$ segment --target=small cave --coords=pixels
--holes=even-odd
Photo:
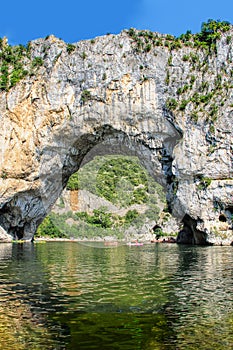
[[[206,245],[207,244],[206,237],[206,233],[197,229],[197,220],[196,220],[192,218],[187,214],[185,214],[185,215],[182,221],[183,221],[183,228],[179,233],[177,239],[177,243],[186,244],[202,245]]]
[[[226,207],[225,209],[226,213],[228,211],[232,216],[233,214],[233,206],[228,206],[230,207]]]
[[[46,213],[41,195],[39,191],[31,190],[23,192],[17,194],[8,201],[0,210],[0,225],[12,239],[19,240],[32,240],[35,232],[38,225],[35,223],[38,223],[45,217]]]
[[[161,237],[162,233],[162,227],[161,226],[156,224],[152,229],[153,233],[156,235],[156,239],[159,239]]]
[[[220,214],[219,217],[219,221],[222,222],[227,222],[227,218],[226,217],[224,214]]]
[[[156,224],[152,229],[154,233],[155,232],[160,229],[161,229],[161,226],[160,226]]]
[[[9,232],[13,231],[12,232],[12,234],[15,239],[20,240],[24,238],[24,227],[22,227],[16,226],[18,227],[13,227],[9,229]]]
[[[225,211],[227,216],[229,220],[228,221],[230,225],[229,229],[232,230],[233,230],[233,206],[228,206],[230,207],[226,207]],[[233,241],[232,244],[233,246]]]

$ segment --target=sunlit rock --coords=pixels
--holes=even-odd
[[[1,148],[0,171],[0,226],[13,238],[31,240],[38,226],[49,211],[65,187],[70,175],[78,170],[80,166],[102,150],[106,154],[117,149],[121,154],[136,155],[152,176],[166,188],[168,204],[171,212],[180,222],[184,222],[184,230],[178,237],[180,242],[202,244],[207,243],[230,244],[233,240],[232,222],[233,208],[233,176],[232,79],[232,44],[226,37],[233,34],[232,30],[222,35],[216,46],[216,53],[208,53],[203,49],[192,48],[183,44],[178,48],[171,50],[166,45],[137,48],[137,40],[125,31],[118,35],[109,35],[69,46],[53,36],[31,42],[30,58],[25,58],[25,66],[29,70],[34,59],[39,57],[43,63],[9,90],[0,92],[0,111],[1,125],[0,136]],[[224,226],[219,215],[225,215]],[[157,36],[165,43],[165,36]]]

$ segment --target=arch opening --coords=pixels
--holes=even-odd
[[[95,134],[74,142],[69,152],[66,156],[62,170],[62,188],[65,189],[70,177],[80,169],[93,162],[96,157],[119,157],[119,159],[126,158],[137,158],[139,163],[146,171],[148,176],[164,190],[164,204],[162,209],[157,211],[163,212],[162,218],[155,217],[152,221],[153,211],[152,209],[150,215],[150,221],[146,216],[145,229],[149,232],[154,233],[152,229],[155,224],[159,221],[160,225],[164,222],[168,228],[168,217],[171,217],[167,210],[166,195],[171,176],[172,151],[175,143],[174,140],[169,142],[169,138],[159,135],[151,136],[147,145],[146,141],[136,137],[132,137],[122,132],[117,131],[108,126],[103,129],[97,130]],[[134,216],[135,212],[137,217],[137,209],[129,207],[123,210],[119,207],[118,210],[121,214],[120,220],[125,220],[125,217]],[[78,207],[77,201],[77,197],[83,196],[83,192],[72,194],[73,208]],[[118,183],[118,194],[126,189],[127,185],[132,186],[124,180],[124,185]],[[101,216],[111,216],[113,214],[105,211]],[[94,216],[97,210],[102,210],[103,205],[94,209]],[[64,205],[64,198],[60,200],[60,206]],[[87,217],[90,213],[86,212],[86,221],[91,217]],[[110,202],[110,206],[116,204]],[[149,207],[145,211],[149,212]],[[138,224],[138,219],[134,218]],[[93,218],[93,210],[91,214]],[[174,219],[172,225],[174,227]]]
[[[172,177],[172,151],[179,138],[177,133],[171,137],[169,133],[129,135],[128,133],[117,130],[107,124],[102,127],[94,129],[94,132],[86,133],[79,137],[71,138],[67,138],[67,143],[63,150],[59,148],[60,139],[65,135],[57,134],[54,142],[44,149],[41,156],[40,174],[38,176],[38,186],[31,190],[19,193],[7,203],[1,210],[1,221],[0,225],[12,236],[17,239],[32,240],[38,226],[50,211],[66,186],[70,176],[92,160],[97,155],[101,156],[105,154],[137,157],[142,165],[153,178],[164,188],[166,194]]]

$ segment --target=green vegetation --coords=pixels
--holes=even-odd
[[[103,207],[99,209],[95,209],[93,212],[93,215],[90,215],[85,212],[76,213],[77,218],[78,218],[92,225],[97,227],[108,228],[112,227],[113,223],[113,216],[110,212],[109,214],[104,207]]]
[[[91,162],[87,164],[77,172],[71,175],[67,184],[67,189],[71,190],[86,189],[90,192],[111,202],[121,207],[127,207],[134,204],[139,204],[146,203],[150,192],[156,192],[157,188],[159,185],[150,178],[136,157],[118,156],[107,156],[103,157],[97,157]],[[163,196],[162,192],[160,191],[161,196]]]
[[[219,107],[215,104],[212,104],[210,107],[210,113],[209,113],[213,122],[214,121],[218,118],[217,117]]]
[[[48,236],[52,238],[65,237],[66,237],[66,233],[65,235],[58,227],[55,223],[56,222],[54,214],[51,214],[45,218],[38,228],[37,231],[36,235],[40,237],[44,237]]]
[[[191,118],[196,124],[198,121],[198,115],[197,111],[193,111],[191,114]]]
[[[7,44],[6,39],[1,39],[0,42],[0,90],[7,91],[14,86],[29,73],[25,68],[25,63],[27,62],[30,52],[30,46],[25,47],[22,45],[15,46],[11,46]]]
[[[98,172],[96,180],[96,189],[97,195],[106,199],[115,204],[127,207],[133,204],[138,204],[147,202],[147,192],[148,188],[147,179],[147,175],[144,169],[140,165],[139,163],[134,160],[128,158],[124,158],[116,157],[108,160],[101,166]]]
[[[108,212],[106,207],[100,207],[99,209],[95,209],[91,215],[86,212],[68,212],[64,214],[57,214],[53,212],[49,214],[38,228],[36,234],[37,237],[66,238],[74,237],[75,238],[84,238],[82,237],[90,238],[97,237],[114,236],[119,239],[123,238],[125,229],[132,225],[139,228],[143,223],[146,217],[145,215],[139,214],[137,210],[133,209],[129,209],[124,216]],[[72,219],[72,224],[67,223],[69,219]],[[158,208],[157,214],[158,216],[159,209]]]
[[[179,106],[179,108],[181,111],[185,110],[186,107],[189,102],[189,100],[182,100]]]
[[[59,203],[58,204],[59,208],[65,208],[65,203],[63,198],[62,195],[59,199]]]
[[[209,126],[209,132],[212,134],[216,133],[215,132],[215,128],[213,124],[211,123]]]
[[[128,210],[125,216],[110,213],[105,210],[107,209],[103,207],[93,211],[92,215],[85,212],[76,212],[78,213],[69,212],[62,214],[57,214],[53,212],[49,214],[38,228],[36,233],[36,237],[66,238],[83,238],[85,237],[90,239],[96,237],[114,236],[118,239],[122,239],[124,234],[124,230],[140,216],[136,210]],[[72,219],[73,223],[71,226],[68,222],[67,219]]]
[[[103,207],[101,207],[98,209],[93,210],[93,215],[89,215],[88,213],[84,212],[79,212],[75,213],[76,218],[80,219],[85,222],[91,225],[96,227],[107,228],[117,228],[121,226],[125,227],[132,223],[138,216],[139,214],[135,209],[133,210],[128,210],[125,216],[122,216],[108,212],[107,213],[107,208]]]
[[[211,179],[206,177],[200,176],[198,180],[199,180],[199,182],[198,187],[197,185],[198,190],[204,190],[209,186],[210,186],[212,180]]]
[[[83,90],[81,94],[81,103],[84,104],[89,100],[91,100],[92,97],[91,94],[89,90]]]
[[[9,85],[9,68],[7,64],[3,64],[1,67],[0,72],[1,70],[1,72],[0,89],[2,90],[6,90],[7,92]]]
[[[90,238],[98,236],[103,237],[107,235],[113,235],[118,238],[122,238],[124,234],[124,230],[132,225],[139,228],[148,219],[152,220],[158,218],[166,203],[164,191],[162,187],[149,176],[136,157],[118,156],[114,156],[96,157],[90,162],[86,164],[77,172],[72,175],[67,184],[67,189],[72,190],[84,189],[115,204],[118,207],[125,208],[124,215],[119,215],[108,211],[106,207],[101,207],[92,211],[94,213],[80,212],[70,212],[58,215],[53,212],[49,215],[47,221],[43,222],[43,227],[39,229],[37,235],[43,236],[46,232],[55,237],[60,234],[54,228],[55,225],[60,232],[61,237],[86,237]],[[145,205],[144,211],[140,212],[130,206],[135,204],[140,204]],[[67,219],[72,219],[72,224],[68,223]],[[57,207],[61,208],[60,201]],[[48,225],[48,230],[45,229]]]
[[[166,102],[166,108],[169,110],[173,110],[177,108],[178,104],[177,100],[176,100],[173,98],[168,98]]]
[[[196,79],[194,75],[193,74],[190,78],[190,82],[191,86],[191,88]]]
[[[207,20],[209,21],[203,23],[201,28],[201,32],[197,34],[194,36],[194,40],[197,46],[202,46],[202,47],[216,50],[216,43],[217,41],[220,37],[222,32],[227,32],[230,28],[230,23],[226,21],[218,21],[211,19]]]
[[[184,86],[178,88],[177,90],[177,94],[180,95],[184,93],[189,89],[189,86],[190,85],[187,84],[183,85]]]
[[[185,62],[189,61],[189,55],[183,55],[182,60],[183,58],[184,63]]]
[[[78,179],[79,177],[78,172],[75,172],[75,173],[71,175],[68,181],[67,186],[66,185],[67,190],[78,190],[79,188],[79,183]]]
[[[170,56],[168,57],[167,68],[164,82],[167,86],[166,91],[169,91],[175,81],[179,84],[176,92],[177,98],[171,97],[166,100],[165,106],[169,111],[179,113],[188,113],[189,118],[197,124],[199,117],[205,118],[205,122],[211,122],[210,129],[211,134],[215,132],[215,128],[214,124],[221,113],[220,107],[225,105],[230,98],[231,90],[233,86],[231,79],[233,76],[225,64],[222,66],[215,79],[211,79],[211,75],[215,75],[217,71],[213,71],[212,62],[215,58],[217,47],[217,41],[223,33],[227,32],[231,27],[230,23],[225,21],[216,21],[211,19],[202,24],[200,33],[192,34],[190,30],[178,38],[182,43],[182,48],[185,45],[190,46],[193,50],[183,55],[182,60],[188,63],[190,74],[193,70],[203,75],[201,81],[196,80],[196,76],[193,74],[186,77],[186,82],[183,78],[178,82],[173,71],[170,67],[173,59],[172,50],[170,44]],[[226,36],[226,44],[230,44],[231,40],[231,35]],[[164,41],[165,37],[161,35],[161,45],[166,46]],[[171,37],[167,37],[165,41],[173,39]],[[193,90],[193,85],[195,81],[195,93]]]
[[[168,85],[170,84],[170,73],[168,69],[166,72],[165,84]]]
[[[72,44],[68,43],[66,48],[69,55],[70,54],[76,49],[74,48],[76,48],[74,44]]]
[[[2,170],[1,173],[1,178],[3,179],[7,179],[7,175],[8,176],[6,171],[4,170]]]
[[[82,52],[81,57],[84,61],[87,57],[87,54],[84,52]]]
[[[171,66],[172,64],[172,55],[170,55],[168,59],[168,65]]]
[[[43,66],[44,61],[43,61],[42,57],[37,57],[31,58],[31,46],[29,43],[26,47],[22,45],[12,46],[7,44],[7,39],[0,39],[0,90],[5,91],[9,91],[13,87],[21,80],[27,76],[34,75],[37,71],[39,67]]]
[[[135,51],[138,52],[149,52],[156,46],[165,46],[171,49],[176,49],[181,47],[180,41],[173,36],[172,35],[168,35],[162,36],[147,30],[138,31],[133,28],[130,28],[127,32],[127,33],[132,39],[135,44]]]
[[[231,36],[227,36],[226,41],[227,44],[229,45],[231,42],[232,41],[232,37]]]
[[[220,38],[221,34],[230,30],[230,23],[226,21],[223,21],[210,19],[206,22],[203,22],[202,24],[200,33],[194,34],[191,33],[191,31],[187,31],[186,34],[182,34],[179,38],[182,42],[188,46],[200,48],[210,51],[216,52],[216,43],[219,38]],[[183,58],[184,61],[188,61],[189,57],[185,55]],[[229,45],[230,42],[230,38],[226,40]]]
[[[11,87],[15,86],[18,82],[26,76],[28,75],[28,71],[23,69],[22,65],[18,64],[20,65],[14,67],[16,68],[14,69],[13,70],[10,77],[10,87]]]
[[[147,52],[151,51],[153,47],[160,46],[167,47],[170,51],[180,49],[183,45],[187,46],[200,48],[205,50],[209,52],[211,51],[216,52],[216,42],[220,37],[222,33],[227,32],[230,28],[230,22],[224,21],[210,19],[206,22],[202,23],[201,30],[198,34],[193,34],[188,30],[185,34],[181,34],[178,38],[168,34],[166,35],[159,35],[150,31],[145,30],[141,31],[131,28],[126,33],[131,37],[135,44],[135,50],[138,52]],[[184,55],[183,58],[184,61],[189,61],[190,59],[195,61],[198,57],[189,57],[188,55]],[[231,36],[227,36],[227,44],[231,43]],[[170,57],[169,66],[171,62],[172,62]]]
[[[43,65],[43,59],[40,57],[35,57],[32,62],[31,65],[32,69],[33,68],[39,67]]]

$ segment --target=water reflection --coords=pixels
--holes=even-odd
[[[14,244],[0,245],[1,267],[0,271],[1,289],[0,301],[1,323],[0,334],[5,349],[141,349],[147,350],[162,349],[231,349],[233,345],[233,300],[232,296],[233,284],[232,274],[233,252],[232,247],[193,247],[163,244],[147,245],[140,247],[129,247],[125,246],[109,249],[100,249],[90,246],[84,246],[74,242],[61,243],[51,242],[43,244]]]
[[[0,244],[0,260],[6,260],[11,258],[12,254],[12,243],[2,243],[4,244]]]

